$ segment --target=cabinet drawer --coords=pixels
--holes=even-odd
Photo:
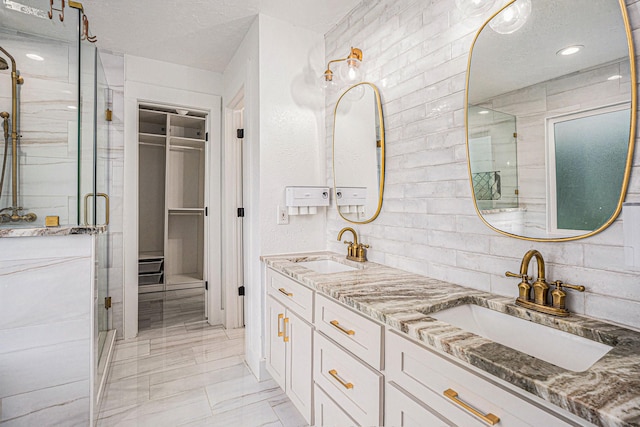
[[[268,293],[298,314],[303,319],[310,323],[313,323],[313,290],[271,269],[267,269],[267,289]]]
[[[315,308],[316,318],[315,325],[317,329],[357,356],[377,370],[382,370],[382,338],[384,330],[381,325],[322,295],[318,294],[316,298]]]
[[[356,425],[355,421],[317,385],[315,385],[314,393],[315,425],[321,427],[343,427]]]
[[[385,390],[385,426],[404,427],[420,427],[424,426],[437,427],[455,427],[455,424],[445,419],[440,415],[431,410],[400,389],[394,383],[387,383]]]
[[[395,332],[387,331],[385,338],[386,343],[385,356],[386,376],[388,381],[392,381],[432,409],[457,425],[474,426],[486,426],[485,422],[462,406],[461,402],[471,406],[484,415],[492,414],[500,418],[499,426],[569,426],[578,425],[564,419],[492,382],[481,377],[459,364],[402,336]],[[454,390],[458,403],[443,394],[448,390]]]
[[[375,371],[339,347],[324,336],[316,331],[314,335],[314,381],[359,425],[370,426],[382,425],[382,417],[381,396],[383,384],[383,379],[381,374]]]

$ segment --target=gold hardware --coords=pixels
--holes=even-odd
[[[287,336],[287,326],[289,322],[289,318],[287,318],[285,317],[283,321],[283,341],[285,342],[289,342],[289,336]]]
[[[108,195],[104,193],[96,193],[96,197],[103,197],[105,200],[105,224],[95,224],[98,225],[108,225],[110,218],[109,212],[110,208],[110,200]],[[88,199],[95,195],[92,193],[87,193],[84,198],[84,225],[87,226],[89,225],[87,216],[88,208]]]
[[[464,402],[458,398],[458,393],[451,389],[448,389],[443,392],[444,396],[448,398],[461,407],[465,410],[471,413],[485,422],[490,425],[494,425],[500,422],[500,418],[493,414],[489,413],[485,415],[471,406]]]
[[[344,241],[344,243],[348,245],[347,259],[359,262],[363,262],[367,261],[366,256],[366,249],[364,248],[369,248],[369,245],[365,245],[358,242],[358,237],[355,230],[350,227],[345,227],[340,231],[336,240],[340,241],[344,232],[348,231],[351,232],[354,238],[354,242]]]
[[[64,20],[64,16],[65,0],[61,0],[61,9],[57,9],[53,7],[54,1],[55,0],[50,0],[50,10],[48,13],[49,20],[53,18],[53,11],[57,11],[60,12],[59,17],[60,21],[63,22]]]
[[[68,3],[68,5],[69,7],[77,9],[83,12],[84,12],[83,5],[82,3],[71,0],[69,0]]]
[[[105,309],[109,310],[112,306],[112,302],[111,297],[105,297]]]
[[[288,292],[283,288],[278,288],[279,292],[280,292],[288,297],[293,297],[293,294]]]
[[[344,333],[348,335],[355,335],[355,331],[347,329],[340,325],[339,326],[339,322],[337,320],[333,320],[329,323],[339,330]]]
[[[347,61],[347,65],[352,68],[358,68],[359,64],[362,60],[363,56],[362,50],[358,48],[351,47],[350,54],[345,58],[328,61],[327,68],[323,75],[325,81],[333,81],[333,73],[330,69],[331,64],[338,62]]]
[[[280,328],[280,320],[284,318],[284,314],[280,313],[279,315],[278,313],[278,330],[277,335],[278,337],[282,337],[283,335],[283,333]]]
[[[341,385],[347,389],[353,389],[353,384],[349,382],[346,382],[340,378],[336,370],[334,369],[333,369],[327,372],[338,381]]]
[[[81,39],[86,40],[92,43],[94,43],[98,40],[96,36],[92,36],[90,35],[89,26],[89,22],[88,17],[84,14],[83,13],[82,18],[83,26]]]
[[[552,282],[555,286],[554,290],[550,292],[551,296],[551,305],[546,298],[550,288],[545,278],[545,267],[544,260],[540,252],[536,250],[529,250],[523,257],[521,264],[520,274],[516,274],[508,271],[504,274],[508,277],[517,277],[522,279],[518,285],[519,295],[516,300],[517,305],[547,314],[564,317],[569,316],[570,312],[565,307],[566,293],[561,288],[569,288],[583,293],[586,287],[566,284],[561,281]],[[530,261],[534,257],[536,258],[538,269],[538,276],[532,287],[529,282],[530,278],[527,274]],[[532,302],[530,292],[533,287],[534,298]]]
[[[56,227],[60,225],[59,222],[59,216],[46,216],[45,221],[45,226],[48,227]]]
[[[105,120],[110,122],[111,120],[112,122],[112,109],[111,111],[108,107],[105,112]]]

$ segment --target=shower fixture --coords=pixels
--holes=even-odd
[[[17,166],[18,148],[19,135],[17,129],[17,113],[18,109],[17,90],[17,86],[24,83],[24,79],[18,75],[15,59],[5,49],[0,46],[0,50],[11,62],[12,98],[12,105],[11,114],[4,112],[0,113],[0,117],[4,121],[3,125],[5,140],[5,147],[1,181],[3,184],[6,164],[8,142],[11,138],[12,154],[12,206],[0,209],[0,223],[25,221],[26,222],[34,222],[38,217],[33,213],[21,214],[23,208],[18,206]],[[0,57],[0,69],[7,70],[9,67],[6,59]],[[9,137],[9,116],[11,120],[10,138]],[[0,185],[0,196],[2,190]]]

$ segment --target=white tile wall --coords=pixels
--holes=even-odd
[[[370,260],[467,286],[516,297],[518,282],[504,277],[505,270],[518,270],[522,255],[532,247],[540,250],[548,262],[548,277],[586,286],[588,291],[583,295],[571,294],[569,305],[574,311],[640,328],[640,276],[624,267],[622,220],[618,219],[610,228],[591,238],[565,243],[538,243],[504,237],[487,228],[475,214],[467,174],[463,104],[468,53],[475,33],[487,16],[465,19],[456,8],[454,0],[377,0],[362,3],[325,36],[326,60],[345,57],[351,45],[362,48],[367,65],[366,78],[380,88],[385,116],[387,153],[387,186],[381,214],[374,223],[356,226],[364,243],[372,244],[368,255]],[[329,249],[343,253],[344,245],[336,240],[337,232],[347,224],[331,209],[328,214],[327,239]],[[640,1],[628,0],[626,4],[632,26],[637,55],[640,49]],[[640,150],[636,150],[627,201],[640,201]],[[327,97],[326,113],[328,177],[331,177],[331,145],[334,97]]]

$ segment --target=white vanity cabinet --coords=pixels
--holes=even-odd
[[[312,350],[313,328],[310,322],[312,318],[313,300],[313,291],[268,268],[267,272],[268,292],[266,307],[267,312],[266,367],[269,372],[295,405],[307,422],[312,423],[312,390],[313,386],[312,375]]]
[[[380,371],[382,367],[382,342],[384,329],[382,325],[323,295],[317,293],[315,302],[314,367],[314,380],[317,386],[329,395],[342,411],[354,420],[357,425],[383,425],[382,403],[384,379]],[[316,400],[315,406],[317,414],[324,410],[322,401]],[[321,425],[321,419],[316,418],[317,425]]]
[[[422,413],[436,418],[441,425],[483,426],[496,424],[502,426],[537,426],[560,427],[583,425],[587,422],[574,422],[533,402],[507,389],[488,379],[482,377],[466,367],[422,345],[410,340],[391,330],[387,330],[385,342],[387,392],[394,387],[396,392],[392,398],[387,397],[385,409],[385,420],[387,425],[413,425],[402,420],[410,414]],[[411,406],[411,413],[405,412]]]

